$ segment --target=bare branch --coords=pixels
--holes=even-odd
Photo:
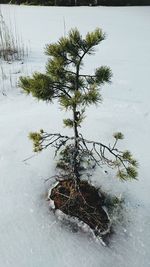
[[[119,173],[121,173],[123,169],[128,175],[129,173],[129,168],[133,166],[134,167],[133,161],[133,157],[129,158],[124,157],[124,151],[120,151],[116,148],[117,140],[112,146],[108,146],[100,142],[88,140],[86,139],[80,134],[77,139],[79,145],[78,148],[78,159],[79,165],[80,167],[80,161],[81,161],[83,157],[89,159],[90,159],[98,165],[101,166],[105,164],[109,167],[114,168],[112,169],[117,168]],[[63,148],[61,147],[66,147],[66,143],[69,143],[70,146],[73,146],[68,142],[75,140],[74,136],[70,137],[65,135],[61,135],[60,133],[49,134],[45,132],[41,132],[41,137],[38,144],[40,148],[40,150],[46,149],[47,147],[52,146],[56,148],[55,156],[56,156],[58,152]],[[73,155],[75,152],[76,148],[74,146],[70,151],[70,168],[68,165],[68,171],[69,169],[72,173],[72,168],[74,164],[74,159]],[[71,161],[71,157],[72,159],[72,164]],[[127,178],[123,178],[121,179],[125,179]]]

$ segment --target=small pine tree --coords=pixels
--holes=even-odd
[[[45,54],[50,57],[46,66],[46,74],[35,72],[32,77],[20,77],[20,87],[27,93],[38,99],[48,102],[52,102],[56,98],[58,101],[60,106],[67,111],[72,111],[72,118],[66,118],[63,122],[66,127],[73,128],[74,134],[72,137],[66,136],[59,134],[49,134],[41,130],[35,133],[31,133],[30,136],[34,144],[34,151],[38,152],[52,145],[56,147],[56,154],[60,149],[60,162],[58,163],[58,167],[62,168],[78,182],[84,169],[84,163],[92,162],[96,164],[105,164],[112,168],[117,168],[117,175],[121,180],[134,179],[137,177],[137,162],[133,158],[129,151],[120,151],[116,148],[117,142],[123,138],[123,133],[114,133],[114,144],[110,147],[98,142],[87,140],[83,137],[79,131],[79,129],[85,117],[86,107],[95,104],[97,104],[102,101],[100,91],[101,88],[104,83],[109,83],[112,75],[110,68],[106,66],[102,66],[96,69],[94,74],[83,74],[82,70],[84,65],[83,61],[86,55],[93,55],[95,52],[95,47],[99,45],[105,38],[105,34],[98,28],[94,31],[86,34],[85,38],[83,38],[77,29],[72,29],[69,33],[67,37],[61,37],[58,42],[46,46]]]

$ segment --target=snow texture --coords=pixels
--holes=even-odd
[[[150,107],[149,103],[150,93],[150,81],[149,77],[150,63],[150,7],[64,7],[37,7],[0,5],[6,22],[13,28],[16,24],[16,29],[29,51],[28,57],[21,61],[10,64],[0,62],[0,176],[0,267],[7,267],[89,267],[150,267],[150,181],[149,176],[150,144],[149,140],[150,130]],[[92,178],[92,183],[100,186],[109,193],[124,196],[124,208],[122,212],[122,218],[116,220],[113,236],[108,247],[104,247],[90,236],[80,231],[74,232],[69,226],[65,227],[48,208],[47,193],[52,181],[44,183],[45,179],[55,174],[55,161],[53,157],[53,150],[47,150],[33,157],[27,161],[23,161],[32,155],[32,145],[28,138],[28,133],[42,128],[50,132],[63,132],[71,135],[71,131],[62,127],[62,120],[66,113],[59,109],[57,103],[51,105],[36,101],[30,96],[25,96],[17,86],[17,82],[20,75],[29,75],[35,71],[43,71],[47,58],[43,53],[45,44],[56,41],[72,27],[76,27],[84,34],[100,26],[107,34],[107,38],[99,47],[95,56],[86,58],[85,63],[85,72],[92,73],[93,69],[101,65],[109,65],[113,72],[112,84],[102,87],[103,104],[98,107],[92,107],[88,109],[87,116],[81,132],[88,138],[108,143],[112,141],[112,133],[118,131],[123,132],[126,138],[120,144],[120,148],[131,150],[139,162],[139,181],[120,183],[110,172],[106,174],[104,169],[98,169]]]

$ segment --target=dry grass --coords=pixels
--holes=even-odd
[[[11,62],[15,60],[22,60],[27,53],[27,49],[25,49],[23,44],[22,40],[18,34],[17,35],[16,27],[15,23],[11,23],[11,24],[13,28],[9,27],[8,26],[5,21],[4,17],[1,10],[0,11],[0,59],[4,60],[8,62]]]
[[[15,19],[13,21],[9,16],[6,24],[6,19],[5,19],[2,11],[0,8],[0,86],[0,95],[6,96],[9,90],[13,88],[16,88],[17,85],[18,75],[22,70],[25,56],[28,56],[28,47],[25,47],[21,37],[19,33],[18,35],[17,27]]]

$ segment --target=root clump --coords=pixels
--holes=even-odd
[[[86,181],[81,181],[77,183],[72,179],[66,179],[61,181],[52,189],[50,197],[54,202],[55,208],[60,210],[67,215],[75,217],[87,224],[94,232],[95,234],[99,234],[103,235],[108,233],[109,229],[110,221],[107,214],[103,208],[103,206],[105,199],[104,195],[99,193],[98,189],[91,185]]]

